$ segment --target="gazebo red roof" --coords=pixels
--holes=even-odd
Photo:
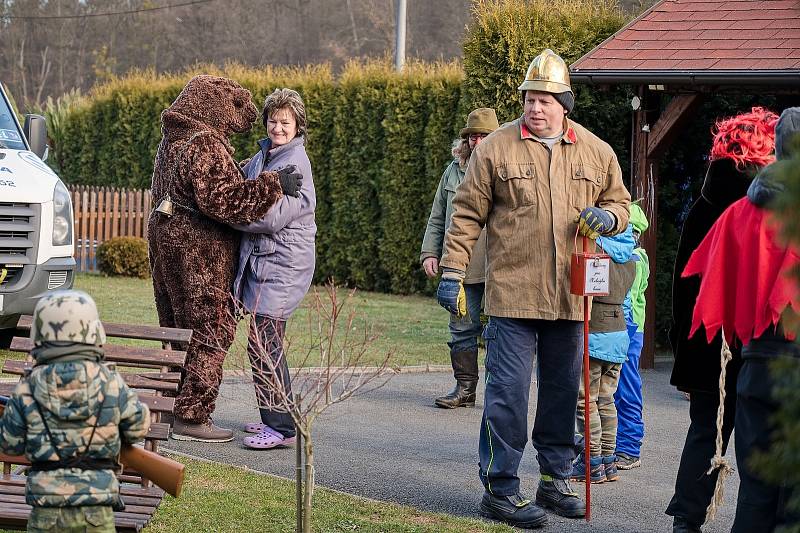
[[[757,77],[760,82],[781,80],[800,84],[800,0],[735,0],[721,1],[699,0],[662,0],[572,65],[573,79],[586,82],[633,82],[646,80],[650,83],[668,82],[678,77],[692,83],[722,79],[728,82]]]

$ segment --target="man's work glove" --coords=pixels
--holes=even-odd
[[[587,207],[582,210],[578,219],[578,228],[580,234],[594,240],[601,235],[605,235],[613,230],[615,223],[614,218],[610,213],[603,209],[598,207]]]
[[[296,197],[300,196],[299,192],[302,186],[303,180],[303,176],[294,165],[290,165],[277,171],[278,175],[284,195]]]
[[[466,296],[463,285],[463,280],[465,273],[461,271],[446,269],[443,274],[437,289],[437,301],[442,307],[459,318],[461,318],[467,315],[467,307]]]

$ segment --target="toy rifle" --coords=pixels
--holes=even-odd
[[[127,444],[122,444],[119,460],[124,466],[135,470],[173,496],[177,497],[181,494],[185,466],[178,462],[148,450]],[[0,396],[0,417],[3,413],[9,397]]]

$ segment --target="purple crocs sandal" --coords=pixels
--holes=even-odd
[[[268,426],[260,422],[252,422],[254,423],[249,423],[244,426],[244,431],[248,433],[260,433],[265,430]]]
[[[246,447],[253,449],[268,449],[287,446],[294,444],[296,441],[296,437],[294,436],[287,438],[271,428],[266,426],[264,430],[257,434],[244,438],[243,442]]]

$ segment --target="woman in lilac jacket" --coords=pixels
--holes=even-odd
[[[244,431],[254,434],[243,439],[247,448],[266,449],[294,444],[295,430],[291,415],[268,408],[274,402],[267,383],[274,370],[291,398],[290,376],[283,346],[286,322],[308,291],[314,274],[316,225],[314,216],[316,199],[310,163],[304,148],[307,124],[304,105],[299,93],[289,89],[276,89],[265,101],[262,118],[269,137],[258,142],[260,149],[243,168],[249,179],[254,179],[264,170],[277,170],[293,165],[303,176],[302,183],[295,196],[287,193],[271,208],[263,219],[246,226],[236,226],[242,232],[238,270],[233,289],[234,297],[253,315],[248,349],[261,418],[261,422],[247,424]]]

